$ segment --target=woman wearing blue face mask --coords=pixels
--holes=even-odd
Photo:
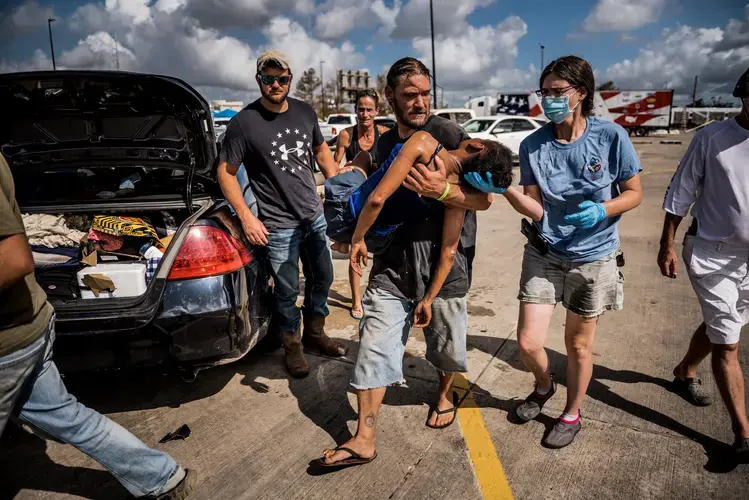
[[[559,448],[569,445],[581,429],[580,407],[592,375],[592,346],[598,318],[604,311],[621,309],[623,304],[623,278],[618,269],[619,241],[617,226],[620,216],[640,204],[642,193],[639,175],[641,165],[626,131],[616,124],[591,117],[595,84],[592,69],[586,61],[572,55],[553,61],[541,74],[538,94],[549,123],[524,140],[520,148],[520,182],[523,192],[511,188],[504,195],[517,211],[533,219],[533,225],[525,224],[523,229],[529,240],[524,253],[519,298],[520,302],[518,341],[523,362],[536,378],[535,389],[515,411],[524,422],[535,418],[556,390],[544,348],[547,332],[555,305],[561,302],[566,309],[565,336],[568,357],[567,378],[567,401],[564,412],[544,442],[547,447]]]

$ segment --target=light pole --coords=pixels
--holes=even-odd
[[[321,90],[321,94],[323,113],[323,119],[325,118],[326,114],[325,91],[325,87],[323,75],[323,65],[324,61],[320,60],[320,70]]]
[[[53,66],[53,70],[56,70],[56,67],[54,51],[54,47],[51,28],[51,24],[57,20],[53,18],[49,18],[48,21],[48,25],[49,35],[51,54]]]
[[[544,52],[545,46],[539,43],[541,54],[541,72],[543,72],[544,68]]]
[[[437,109],[437,90],[436,71],[435,48],[434,20],[433,17],[433,2],[434,1],[430,0],[430,15],[431,37],[432,59],[432,70],[433,92],[434,108]]]

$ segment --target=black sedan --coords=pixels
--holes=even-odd
[[[16,185],[16,196],[25,218],[43,214],[61,221],[130,218],[147,221],[163,244],[163,254],[140,294],[126,293],[124,288],[94,298],[81,292],[78,274],[89,264],[106,275],[112,264],[145,266],[138,250],[100,251],[91,262],[76,254],[65,266],[37,268],[37,276],[57,314],[56,360],[62,371],[86,370],[169,363],[191,375],[203,368],[237,360],[246,354],[267,333],[272,300],[271,280],[262,256],[246,242],[236,217],[227,208],[216,181],[216,147],[209,106],[195,90],[181,80],[161,76],[116,72],[55,71],[0,75],[0,101],[5,119],[0,126],[0,149],[10,164]],[[40,252],[58,251],[49,243]],[[83,242],[77,249],[86,253]]]

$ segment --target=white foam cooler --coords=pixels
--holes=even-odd
[[[96,266],[85,268],[77,272],[77,279],[82,299],[88,299],[119,298],[140,296],[145,293],[147,288],[146,275],[146,264],[141,262],[133,262],[131,263],[103,263]],[[82,281],[83,277],[89,274],[101,274],[111,279],[115,286],[115,292],[104,291],[100,292],[98,298],[94,295],[93,291],[85,286]]]

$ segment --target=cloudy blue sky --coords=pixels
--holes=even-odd
[[[428,0],[21,0],[4,1],[0,16],[0,72],[51,68],[46,19],[58,18],[53,26],[58,67],[90,69],[114,68],[117,43],[121,69],[167,74],[182,77],[210,98],[234,98],[246,101],[255,97],[254,62],[258,52],[274,46],[290,55],[296,73],[307,67],[319,68],[321,60],[328,76],[337,68],[368,69],[373,75],[385,71],[390,63],[405,55],[415,55],[431,65]],[[575,54],[590,60],[600,81],[613,80],[620,88],[675,88],[680,97],[690,94],[695,74],[699,76],[701,97],[726,96],[738,76],[749,67],[749,0],[495,0],[434,0],[437,47],[437,79],[451,105],[461,105],[467,97],[512,90],[530,90],[536,87],[541,61],[539,44],[545,45],[545,62],[562,55]]]

